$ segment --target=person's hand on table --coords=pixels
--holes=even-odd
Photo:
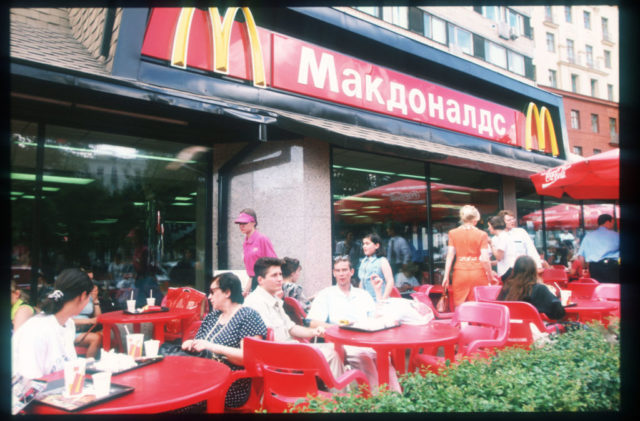
[[[314,336],[319,337],[323,337],[324,339],[325,330],[324,326],[319,326],[314,329]]]
[[[182,345],[182,349],[186,351],[191,351],[200,352],[204,350],[209,350],[214,352],[213,347],[214,344],[202,339],[194,339],[185,341]]]

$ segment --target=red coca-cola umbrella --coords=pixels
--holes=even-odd
[[[614,149],[606,152],[585,158],[579,161],[552,168],[530,176],[538,194],[560,198],[564,193],[575,199],[619,199],[619,149]]]
[[[545,221],[547,230],[572,229],[577,229],[580,225],[580,206],[573,204],[560,204],[545,209]],[[598,227],[597,220],[601,214],[615,215],[619,222],[620,208],[616,204],[614,212],[613,205],[601,204],[588,204],[584,206],[584,228],[588,230],[596,229]],[[532,221],[535,230],[539,230],[542,222],[541,210],[537,210],[522,217],[522,221]]]

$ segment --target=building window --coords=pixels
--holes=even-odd
[[[556,70],[549,69],[549,85],[552,87],[557,88],[557,74]]]
[[[591,13],[587,11],[584,11],[583,13],[584,21],[584,25],[585,29],[591,29]]]
[[[569,39],[567,39],[567,60],[571,63],[575,63],[574,44],[573,40]]]
[[[375,17],[380,18],[381,16],[380,7],[372,6],[357,6],[356,9],[360,11]]]
[[[610,101],[614,101],[614,97],[613,86],[612,84],[607,84],[607,99]]]
[[[545,21],[549,22],[553,22],[552,6],[544,6],[545,14]]]
[[[610,41],[610,37],[608,25],[608,19],[604,17],[601,18],[602,28],[602,32],[603,40],[608,41]]]
[[[498,22],[500,21],[500,11],[498,6],[482,6],[482,15],[487,18],[495,21]]]
[[[605,68],[611,69],[611,52],[607,50],[604,50],[604,62]]]
[[[593,97],[597,97],[598,95],[598,83],[596,79],[592,79],[590,80],[591,92],[591,96]]]
[[[467,54],[471,55],[473,54],[472,35],[471,33],[467,31],[453,25],[449,24],[448,26],[449,30],[449,45],[452,49],[461,51]]]
[[[565,11],[564,9],[565,15],[565,21],[568,23],[572,23],[572,11],[571,6],[565,6]]]
[[[591,114],[591,128],[593,133],[598,133],[599,131],[598,115],[596,114]]]
[[[546,41],[547,51],[550,52],[555,52],[555,37],[553,33],[546,32]]]
[[[387,22],[392,23],[392,24],[403,28],[408,29],[408,7],[404,6],[386,6],[382,8],[382,19]]]
[[[609,130],[611,138],[617,137],[616,136],[617,132],[616,125],[616,118],[609,117]]]
[[[581,156],[583,155],[582,148],[581,146],[573,146],[573,153],[577,155]]]
[[[574,129],[580,129],[580,120],[579,111],[577,110],[571,110],[570,118],[571,122],[571,128]]]
[[[594,64],[593,59],[593,47],[589,45],[586,45],[585,47],[586,59],[586,65],[591,68],[593,68]]]
[[[489,41],[485,40],[485,48],[486,60],[491,63],[503,68],[507,68],[506,49],[496,44]]]
[[[595,155],[600,153],[603,152],[599,149],[595,148],[593,150],[593,154]]]
[[[572,92],[577,93],[578,93],[578,85],[579,83],[577,74],[571,74],[571,86]]]
[[[516,36],[520,36],[525,33],[524,26],[524,20],[523,16],[515,12],[508,8],[506,12],[507,16],[507,21],[511,29],[511,33]]]
[[[508,49],[508,69],[512,72],[524,76],[525,74],[525,61],[523,56]]]
[[[428,14],[424,14],[424,32],[426,37],[438,42],[446,45],[447,41],[446,22]]]

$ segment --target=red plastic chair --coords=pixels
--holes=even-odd
[[[416,292],[409,295],[414,299],[427,305],[432,311],[436,319],[450,319],[454,316],[455,312],[438,312],[433,304],[431,299],[428,294],[420,293],[421,292]]]
[[[402,298],[402,296],[400,292],[397,287],[394,286],[389,296],[390,297],[398,298]]]
[[[566,271],[566,267],[563,265],[559,264],[555,264],[550,266],[552,267],[550,268]]]
[[[599,283],[596,279],[592,278],[585,277],[581,277],[575,282],[584,283],[590,283],[599,284]]]
[[[193,311],[193,316],[182,321],[179,319],[171,320],[165,324],[165,341],[173,341],[177,339],[184,339],[184,334],[183,327],[188,327],[193,321],[202,320],[207,312],[207,296],[203,292],[187,287],[179,287],[177,288],[169,288],[161,304],[163,307],[167,307],[171,309],[185,309]]]
[[[618,304],[618,308],[610,314],[615,316],[620,317],[620,284],[615,284],[611,283],[609,284],[599,284],[594,291],[593,297],[597,299],[602,301],[615,302]]]
[[[299,325],[304,326],[304,320],[307,315],[301,303],[296,299],[292,297],[284,297],[283,300],[284,302],[283,307],[285,311],[291,318],[295,323]]]
[[[587,283],[576,282],[572,282],[567,284],[565,288],[572,291],[572,298],[584,299],[588,300],[593,299],[594,292],[599,284]]]
[[[497,301],[494,303],[506,306],[509,309],[510,321],[509,333],[505,347],[511,346],[529,349],[534,340],[531,328],[530,323],[534,324],[540,332],[555,333],[558,329],[563,330],[560,325],[555,324],[545,325],[539,312],[532,304],[522,301]]]
[[[473,288],[474,295],[475,301],[480,302],[488,302],[495,301],[498,295],[502,288],[502,285],[487,285],[485,286],[477,286]]]
[[[508,338],[510,322],[509,310],[506,306],[494,303],[468,301],[456,307],[455,315],[451,320],[452,324],[460,327],[461,333],[458,342],[455,357],[455,363],[466,357],[472,358],[488,356],[493,348],[503,348]],[[426,369],[438,374],[440,368],[445,365],[445,358],[429,353],[423,353],[412,356],[410,369],[423,366],[422,370]]]
[[[563,286],[567,285],[568,279],[568,275],[565,269],[547,268],[542,273],[542,279],[544,283],[552,284],[555,282]]]
[[[264,389],[263,406],[268,412],[282,412],[293,404],[297,399],[304,398],[309,394],[314,396],[319,395],[331,397],[330,393],[319,391],[316,378],[320,378],[328,388],[342,389],[354,381],[361,385],[369,386],[365,374],[359,370],[349,370],[337,379],[333,375],[325,359],[320,351],[308,344],[294,343],[280,343],[254,339],[249,337],[244,339],[244,353],[245,369],[253,376],[263,375],[263,385]]]

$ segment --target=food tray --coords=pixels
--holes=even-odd
[[[368,328],[360,327],[355,323],[351,323],[344,325],[340,325],[340,328],[343,329],[362,332],[376,332],[390,329],[401,326],[399,322],[393,325],[376,328]]]
[[[81,410],[96,404],[105,402],[134,391],[134,387],[111,383],[109,394],[98,398],[94,393],[92,378],[85,378],[83,393],[73,397],[66,397],[63,395],[64,389],[64,379],[55,380],[47,384],[47,388],[38,395],[35,400],[43,404],[72,412]]]
[[[162,307],[160,310],[142,311],[142,309],[136,309],[136,311],[135,312],[131,312],[127,310],[123,310],[124,314],[135,315],[139,315],[156,313],[163,312],[168,312],[170,308],[166,307]]]
[[[134,366],[118,371],[113,371],[112,376],[118,375],[123,373],[143,367],[152,364],[162,361],[164,358],[163,354],[155,357],[144,357],[136,358],[135,360],[137,364]],[[95,362],[87,365],[85,371],[90,374],[101,372],[102,371],[97,369],[94,367]]]

